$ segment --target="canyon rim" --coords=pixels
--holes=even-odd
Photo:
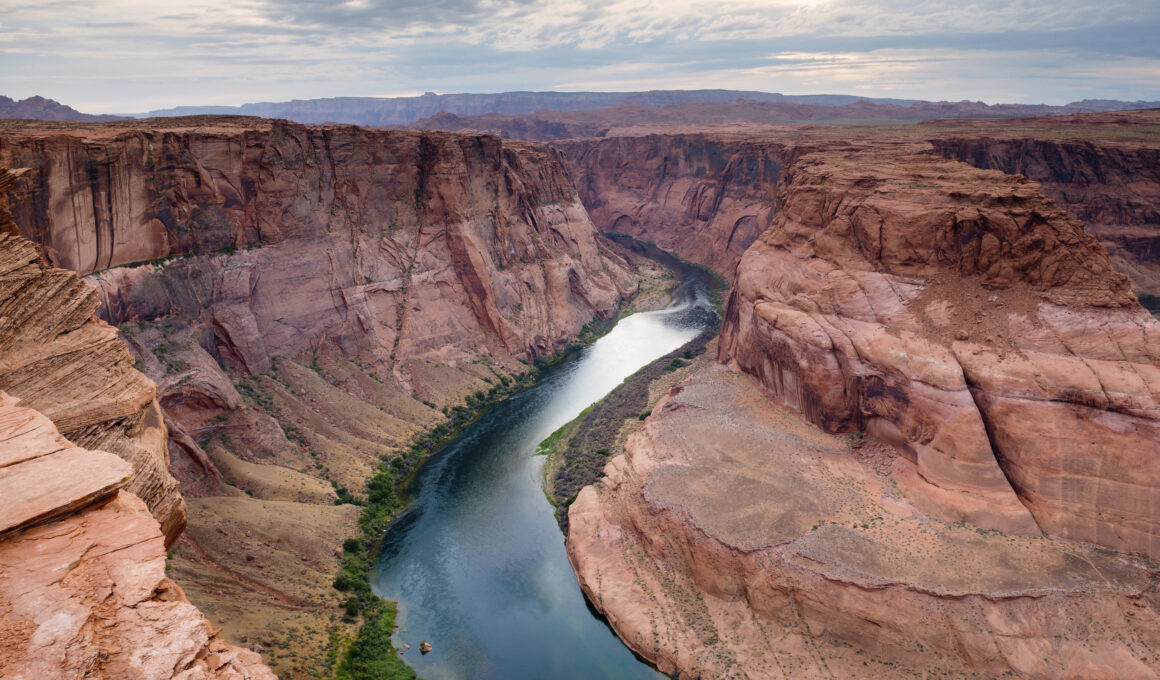
[[[1160,66],[1160,8],[1143,0],[1112,4],[803,1],[698,3],[482,2],[202,0],[176,12],[144,2],[18,4],[0,11],[0,474],[0,679],[27,680],[318,680],[1016,678],[1031,680],[1160,680]]]

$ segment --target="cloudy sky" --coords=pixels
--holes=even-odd
[[[41,94],[88,112],[133,112],[184,104],[228,104],[335,96],[392,96],[436,92],[494,92],[510,90],[623,90],[718,87],[792,93],[843,93],[873,96],[1001,102],[1060,103],[1086,98],[1160,100],[1160,0],[570,0],[184,0],[2,0],[0,12],[0,94],[18,98]]]

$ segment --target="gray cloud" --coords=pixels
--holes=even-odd
[[[317,0],[189,0],[177,13],[149,0],[105,0],[101,3],[60,1],[10,6],[0,18],[0,93],[15,96],[42,94],[93,112],[140,110],[178,104],[235,104],[249,101],[348,95],[388,95],[425,91],[498,91],[516,89],[641,89],[653,87],[727,87],[792,92],[845,92],[875,96],[1062,102],[1085,97],[1160,99],[1160,4],[1150,0],[1114,0],[1100,4],[1075,0],[874,1],[836,0],[577,0],[350,0],[340,3]]]

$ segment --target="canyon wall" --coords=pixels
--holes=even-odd
[[[804,677],[953,673],[970,677],[1151,678],[1160,670],[1150,650],[1160,637],[1154,561],[1160,552],[1160,324],[1140,306],[1129,278],[1117,271],[1104,248],[1031,180],[948,160],[914,135],[875,133],[843,139],[774,137],[787,146],[776,193],[762,196],[771,221],[738,260],[718,347],[723,366],[705,370],[674,388],[605,468],[605,478],[581,492],[570,509],[569,556],[590,599],[629,645],[667,671],[693,676]],[[705,247],[686,233],[667,241],[686,258]],[[625,175],[634,162],[628,153],[604,163]],[[655,200],[638,190],[622,206]],[[651,221],[637,230],[663,233],[664,221]],[[723,263],[721,240],[707,262]],[[632,148],[642,140],[599,141]]]
[[[268,663],[283,677],[310,677],[327,672],[326,651],[339,596],[331,587],[343,538],[357,533],[358,506],[343,502],[362,497],[366,479],[384,462],[397,458],[418,431],[441,424],[446,413],[500,389],[537,359],[565,348],[594,318],[609,318],[637,283],[632,266],[592,228],[558,150],[481,136],[368,130],[345,126],[308,127],[281,121],[207,118],[64,128],[17,126],[0,135],[0,159],[31,168],[10,193],[21,226],[57,264],[82,272],[98,288],[102,316],[118,326],[141,370],[154,380],[169,439],[170,468],[190,506],[190,521],[169,567],[174,577],[232,640],[263,646]]]
[[[166,549],[185,525],[185,505],[166,469],[165,430],[160,421],[154,385],[136,370],[115,330],[95,318],[95,292],[71,273],[50,267],[40,256],[37,247],[17,234],[4,195],[16,177],[0,169],[0,342],[3,388],[0,392],[0,615],[0,676],[16,679],[115,678],[259,679],[275,677],[254,652],[231,647],[165,574]]]
[[[595,225],[603,232],[626,233],[640,240],[655,242],[659,247],[730,276],[741,255],[770,224],[776,210],[774,198],[782,169],[801,151],[787,140],[766,139],[747,141],[743,138],[694,133],[683,135],[647,135],[558,142],[555,146],[565,151],[572,166],[579,193]]]
[[[931,517],[915,501],[915,489],[925,483],[911,465],[880,445],[827,435],[771,401],[755,380],[720,365],[700,370],[660,399],[644,427],[629,437],[622,452],[612,458],[600,483],[583,489],[570,509],[569,554],[586,594],[627,644],[666,673],[689,677],[774,679],[943,677],[1114,680],[1155,678],[1160,669],[1154,650],[1160,641],[1160,598],[1152,564],[1111,552],[1042,537],[1022,537]]]
[[[1084,222],[1086,230],[1100,240],[1119,270],[1129,275],[1142,295],[1160,296],[1160,147],[1131,141],[1027,136],[1015,139],[987,135],[985,131],[980,135],[940,137],[931,140],[937,152],[947,157],[966,162],[979,168],[1000,170],[1009,174],[1020,174],[1040,183],[1047,194],[1073,217]]]
[[[1136,303],[1129,280],[1114,270],[1100,245],[1026,179],[936,159],[916,149],[880,148],[806,156],[786,175],[776,222],[742,258],[723,326],[720,358],[759,378],[772,395],[831,433],[861,431],[892,444],[916,464],[922,477],[948,496],[962,492],[962,518],[986,528],[1047,533],[1156,557],[1160,552],[1160,376],[1160,325]],[[988,512],[1023,514],[1024,505],[1032,514],[1013,524]]]

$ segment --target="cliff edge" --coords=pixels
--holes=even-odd
[[[0,169],[0,297],[5,379],[13,382],[0,391],[0,637],[0,676],[16,679],[92,678],[274,679],[257,654],[230,646],[165,574],[166,549],[184,524],[184,504],[164,466],[165,431],[158,418],[153,385],[135,370],[115,331],[94,317],[93,290],[73,275],[46,265],[34,245],[16,235],[4,193],[15,177]],[[119,454],[84,448],[64,436],[57,423],[64,423],[79,439],[105,443]],[[152,495],[154,503],[148,506],[133,490]]]

